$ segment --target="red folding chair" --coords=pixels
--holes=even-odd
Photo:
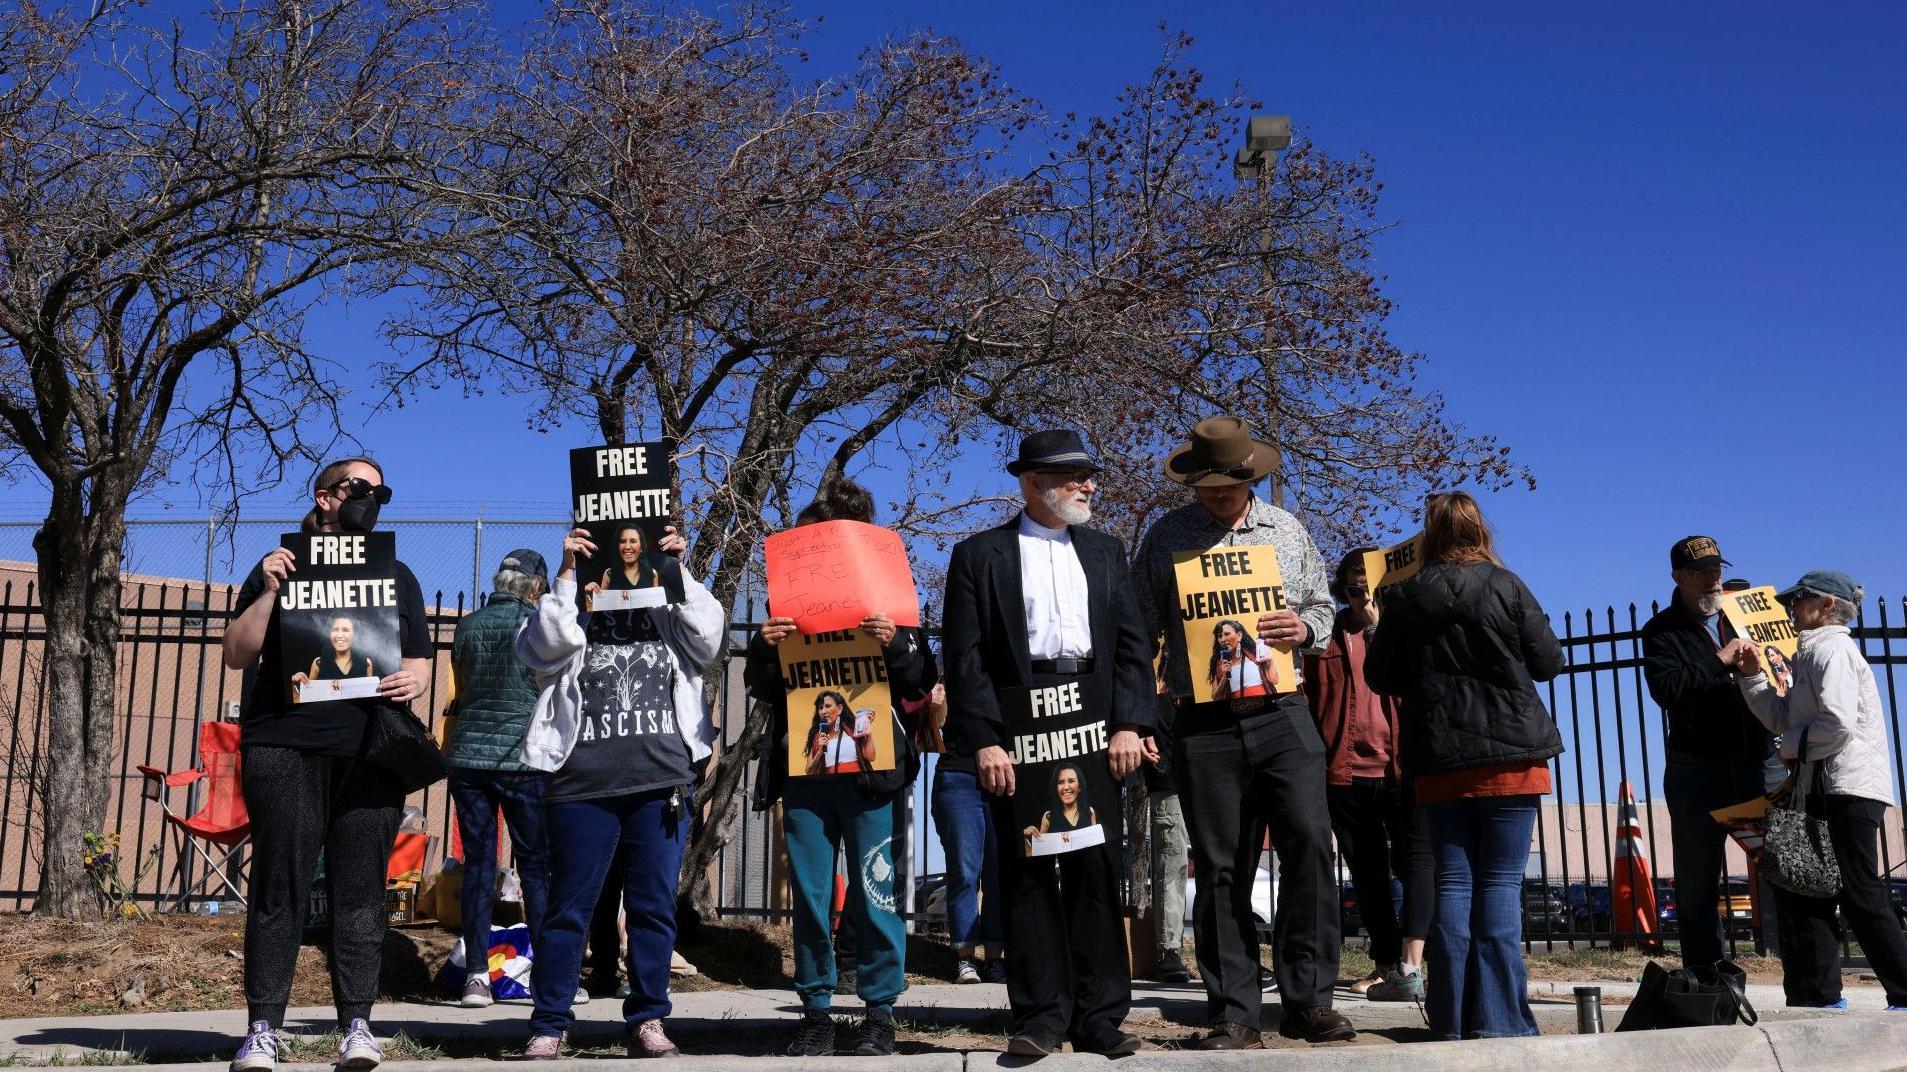
[[[240,727],[237,723],[211,722],[199,726],[199,768],[169,773],[142,764],[136,768],[146,778],[144,797],[160,804],[168,822],[180,836],[179,863],[181,890],[175,904],[182,906],[193,896],[215,893],[214,880],[243,905],[247,904],[236,881],[240,854],[249,841],[250,823],[240,784],[241,758],[239,750]],[[171,807],[167,791],[204,782],[201,807],[189,817],[182,816]],[[203,860],[208,870],[189,886],[185,881],[188,844]],[[218,846],[217,854],[208,846]]]

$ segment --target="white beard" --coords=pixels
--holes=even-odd
[[[1701,616],[1706,617],[1714,615],[1720,611],[1722,603],[1722,596],[1718,593],[1709,593],[1699,598],[1696,605]]]
[[[1041,497],[1046,506],[1067,525],[1083,525],[1091,520],[1091,504],[1073,501],[1072,493],[1062,487],[1043,491]]]

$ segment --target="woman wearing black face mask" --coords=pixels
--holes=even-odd
[[[299,567],[292,552],[281,548],[268,554],[249,575],[234,604],[235,615],[223,637],[224,662],[232,670],[258,666],[241,729],[242,783],[253,832],[250,911],[246,921],[244,963],[249,1031],[232,1064],[232,1072],[270,1072],[279,1057],[275,1030],[282,1026],[319,851],[323,850],[331,908],[331,981],[341,1037],[339,1066],[367,1070],[381,1061],[381,1049],[367,1022],[377,991],[386,921],[384,898],[386,870],[405,794],[399,784],[356,757],[374,704],[405,705],[423,696],[428,686],[432,648],[421,588],[401,561],[397,568],[402,665],[379,679],[379,699],[287,704],[279,639],[278,597],[282,583]],[[326,465],[315,481],[313,508],[301,524],[304,532],[366,532],[374,528],[380,506],[391,498],[380,467],[369,458],[350,458]]]

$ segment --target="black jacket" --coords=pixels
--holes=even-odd
[[[949,714],[943,733],[949,752],[970,756],[987,745],[1006,746],[996,689],[1032,685],[1016,516],[1004,525],[969,537],[954,547],[948,570],[944,607],[943,652]],[[1094,671],[1113,703],[1106,721],[1109,727],[1131,725],[1146,736],[1158,723],[1158,702],[1149,649],[1123,544],[1114,536],[1077,524],[1068,530],[1088,584],[1088,610],[1094,654]]]
[[[1667,749],[1707,758],[1761,761],[1772,752],[1773,738],[1749,710],[1737,686],[1733,672],[1717,658],[1717,647],[1697,616],[1674,595],[1667,606],[1650,618],[1641,632],[1645,678],[1651,696],[1667,715]],[[1735,634],[1724,616],[1719,623],[1723,644]]]
[[[884,651],[890,694],[894,703],[896,764],[894,769],[853,775],[859,790],[870,799],[884,800],[907,788],[919,770],[919,755],[913,744],[913,727],[899,717],[900,704],[923,701],[938,679],[938,670],[919,629],[900,626]],[[750,639],[744,671],[744,682],[749,696],[769,706],[771,716],[761,757],[758,761],[753,807],[764,811],[781,797],[786,784],[788,736],[787,691],[777,651],[763,640],[758,630]]]
[[[1400,697],[1403,770],[1410,777],[1470,768],[1547,759],[1564,751],[1560,736],[1534,685],[1555,677],[1563,667],[1563,651],[1535,597],[1514,573],[1490,564],[1460,565],[1432,564],[1385,596],[1378,625],[1366,655],[1365,678],[1373,691]]]

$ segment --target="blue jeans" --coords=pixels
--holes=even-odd
[[[670,967],[676,935],[676,897],[682,855],[691,809],[690,795],[685,786],[675,804],[670,800],[677,791],[669,788],[622,796],[548,804],[546,810],[551,849],[551,888],[542,944],[533,951],[532,988],[535,1007],[530,1023],[533,1036],[561,1036],[573,1023],[572,1003],[579,981],[590,920],[611,864],[620,863],[628,945],[627,968],[632,992],[623,1005],[624,1020],[631,1025],[666,1016],[673,1010],[669,995]]]
[[[1005,942],[1000,909],[997,859],[989,809],[974,772],[946,770],[937,765],[933,779],[931,809],[946,861],[946,907],[950,941],[957,953],[969,953],[982,944],[997,958]]]
[[[1728,834],[1711,816],[1711,811],[1748,801],[1764,793],[1763,761],[1718,759],[1671,751],[1667,754],[1662,787],[1670,818],[1676,897],[1683,967],[1712,979],[1716,963],[1725,957],[1725,939],[1718,909]]]
[[[783,798],[783,820],[793,908],[794,986],[805,1009],[829,1009],[838,973],[829,925],[834,891],[836,846],[845,847],[848,892],[845,912],[854,925],[857,993],[867,1007],[890,1007],[904,988],[905,928],[897,912],[892,844],[894,833],[894,801],[877,802],[864,797],[851,778],[818,776],[789,779]]]
[[[1447,1040],[1538,1035],[1537,1025],[1527,999],[1527,984],[1522,945],[1522,882],[1540,798],[1534,795],[1451,799],[1427,805],[1436,879],[1436,905],[1425,952],[1430,968],[1425,1007],[1434,1037]]]
[[[539,948],[549,885],[549,864],[545,838],[544,793],[547,777],[543,772],[504,772],[453,767],[448,779],[448,791],[455,807],[463,846],[462,929],[467,966],[487,963],[495,881],[498,807],[502,808],[523,890],[525,923],[529,932],[533,957]]]

